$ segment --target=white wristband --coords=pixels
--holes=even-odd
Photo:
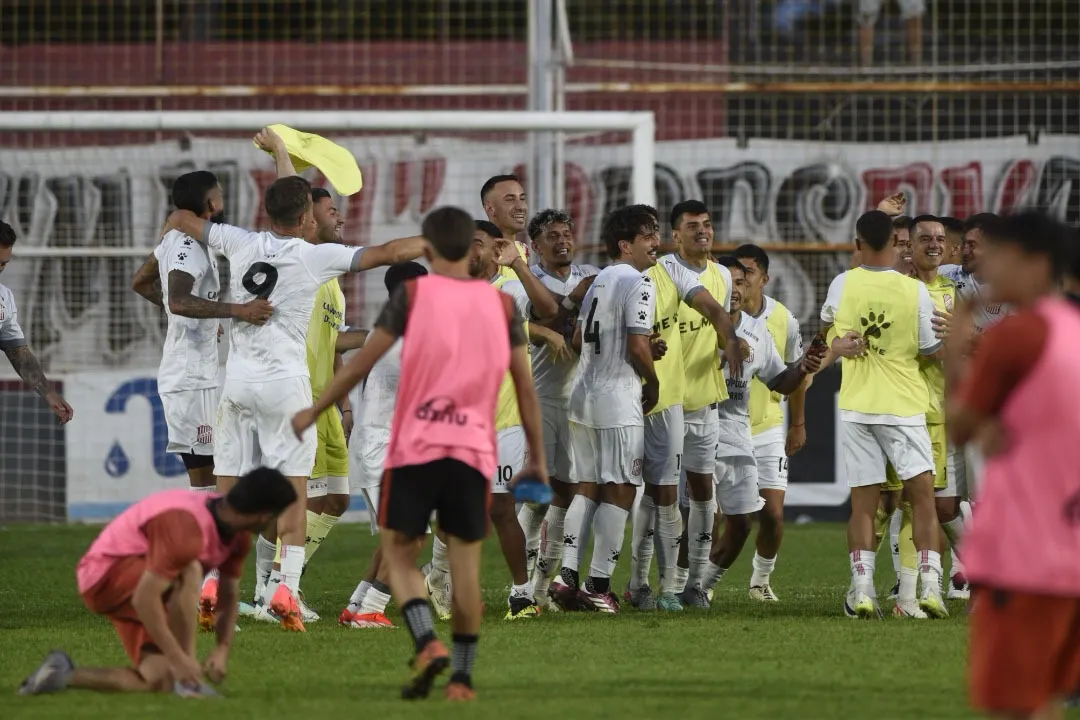
[[[572,301],[570,297],[568,296],[563,298],[561,305],[568,311],[573,311],[577,309],[578,305]]]

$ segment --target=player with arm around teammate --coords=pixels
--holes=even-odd
[[[314,407],[300,412],[293,420],[293,429],[300,437],[322,411],[367,375],[374,363],[401,337],[402,341],[401,377],[380,501],[380,534],[383,556],[390,569],[391,585],[414,643],[413,678],[401,693],[407,699],[427,696],[436,677],[451,666],[453,675],[445,693],[450,700],[473,700],[472,677],[480,623],[480,553],[487,526],[487,501],[498,462],[495,432],[497,397],[506,369],[510,369],[528,445],[528,464],[522,473],[547,481],[539,406],[532,383],[522,319],[511,298],[469,272],[476,225],[469,215],[456,207],[433,210],[422,225],[430,245],[426,254],[434,274],[406,282],[383,309],[371,339],[346,365]],[[424,535],[432,512],[437,512],[441,530],[447,534],[451,572],[457,582],[453,596],[453,659],[437,637],[421,574],[416,568],[418,541]]]
[[[707,595],[739,555],[749,535],[752,515],[763,507],[750,428],[750,381],[757,376],[772,391],[786,395],[802,387],[806,377],[819,369],[821,357],[813,352],[806,353],[796,362],[785,365],[765,322],[742,311],[742,293],[746,290],[745,269],[735,257],[721,257],[719,263],[729,270],[732,279],[731,314],[743,352],[744,365],[742,378],[736,378],[724,367],[728,396],[717,408],[720,430],[715,458],[716,500],[726,520],[723,535],[714,542],[708,563],[692,565],[690,579],[681,597],[686,605],[708,608]]]

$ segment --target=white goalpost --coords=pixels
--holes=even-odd
[[[0,217],[17,231],[14,257],[0,278],[14,293],[20,325],[51,380],[57,382],[76,413],[72,422],[60,429],[43,401],[22,385],[8,363],[0,360],[0,521],[86,521],[110,518],[132,502],[158,489],[187,486],[180,460],[166,454],[165,424],[155,384],[164,331],[164,313],[131,291],[130,278],[156,244],[164,218],[171,209],[169,191],[173,178],[196,169],[212,170],[226,193],[225,222],[251,227],[263,226],[262,191],[275,175],[271,158],[254,147],[250,138],[263,126],[280,123],[329,137],[353,152],[364,174],[364,189],[350,198],[334,197],[345,218],[344,239],[349,244],[377,244],[416,233],[423,216],[437,205],[459,205],[483,219],[479,190],[487,177],[512,171],[543,179],[565,178],[567,206],[575,218],[580,246],[595,245],[603,213],[629,203],[655,204],[656,123],[651,112],[326,111],[11,112],[0,114]],[[380,272],[344,278],[350,325],[370,324],[385,295]],[[546,132],[565,138],[565,167],[542,173],[528,172],[530,137]],[[325,181],[312,169],[303,174],[319,185]],[[541,195],[562,197],[549,188]]]

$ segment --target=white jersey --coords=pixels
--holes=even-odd
[[[672,253],[659,258],[658,263],[664,266],[679,292],[680,300],[689,305],[694,295],[702,289],[708,289],[702,284],[701,276],[714,265],[724,282],[726,290],[724,297],[718,297],[714,298],[725,310],[730,312],[731,298],[733,283],[729,268],[709,260],[704,268],[699,268],[688,263],[677,253]]]
[[[738,457],[753,457],[753,443],[751,438],[749,409],[750,397],[749,385],[752,378],[756,377],[767,386],[771,386],[785,371],[787,367],[776,348],[776,344],[764,321],[741,312],[736,330],[743,352],[743,365],[742,378],[738,380],[730,378],[730,368],[725,364],[723,372],[727,386],[729,397],[719,404],[720,436],[717,451],[717,458]]]
[[[617,263],[601,271],[585,297],[578,320],[582,338],[581,355],[571,384],[568,408],[568,420],[583,426],[596,429],[643,426],[641,379],[628,359],[628,334],[651,335],[655,311],[655,292],[650,278],[627,263]]]
[[[517,280],[506,280],[498,289],[512,298],[518,312],[523,318],[527,319],[529,315],[531,304],[523,284]],[[499,279],[502,275],[496,275],[492,280],[493,285],[495,280]]]
[[[569,397],[570,385],[577,362],[577,358],[554,359],[550,348],[546,344],[542,344],[532,352],[532,370],[538,398],[556,401],[564,405]],[[540,265],[534,265],[531,269],[548,290],[558,295],[568,296],[585,278],[599,274],[599,269],[591,265],[571,265],[565,280],[546,270]],[[567,316],[566,326],[558,330],[569,340],[572,335],[576,315],[571,314]]]
[[[177,230],[170,230],[153,252],[158,262],[164,308],[167,316],[167,329],[158,376],[158,391],[163,393],[216,388],[218,384],[218,341],[217,334],[220,318],[190,318],[173,314],[169,308],[169,275],[173,270],[189,274],[194,280],[192,296],[216,302],[219,298],[220,290],[217,262],[208,248]]]
[[[206,239],[210,247],[221,252],[230,262],[230,290],[233,302],[244,303],[258,297],[266,298],[274,307],[271,319],[263,327],[233,320],[230,330],[230,349],[226,370],[226,379],[244,382],[266,382],[295,377],[309,377],[306,350],[306,336],[317,291],[320,285],[347,272],[356,270],[363,249],[335,244],[312,245],[297,238],[278,236],[271,232],[255,232],[228,225],[213,224]]]
[[[28,344],[17,318],[18,313],[14,295],[8,287],[0,284],[0,350],[7,350]]]
[[[401,366],[401,349],[402,341],[398,338],[382,358],[375,363],[363,384],[360,396],[361,400],[358,415],[355,419],[357,428],[374,428],[390,430],[395,409]]]
[[[1011,311],[1008,306],[1003,304],[989,304],[985,303],[986,286],[975,278],[974,274],[966,272],[961,265],[950,264],[938,267],[938,274],[952,280],[956,287],[956,294],[960,300],[973,302],[973,323],[977,333],[981,334]]]

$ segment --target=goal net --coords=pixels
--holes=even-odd
[[[326,135],[353,152],[363,172],[364,188],[353,197],[334,197],[345,219],[343,238],[348,245],[369,245],[419,233],[420,220],[435,206],[457,205],[484,219],[479,190],[489,176],[513,172],[527,178],[528,138],[533,133],[561,134],[574,164],[566,180],[566,203],[576,220],[580,241],[589,246],[606,211],[633,202],[654,203],[654,127],[651,113],[240,112],[214,113],[6,113],[0,121],[0,216],[17,230],[15,257],[0,278],[17,300],[19,322],[46,371],[76,412],[74,421],[60,429],[45,404],[19,381],[7,362],[0,364],[0,520],[88,520],[110,517],[132,501],[160,488],[186,486],[186,473],[178,457],[166,454],[167,435],[155,381],[165,329],[164,312],[131,291],[131,277],[157,242],[164,219],[172,209],[168,193],[175,177],[198,168],[215,172],[225,190],[225,221],[249,228],[266,228],[262,191],[276,176],[271,157],[253,147],[251,136],[265,125],[279,123]],[[343,277],[349,326],[370,327],[385,297],[381,271]],[[304,173],[315,185],[334,190],[314,168]],[[602,263],[595,245],[583,248],[586,261]],[[221,262],[222,287],[227,289],[227,263]]]

